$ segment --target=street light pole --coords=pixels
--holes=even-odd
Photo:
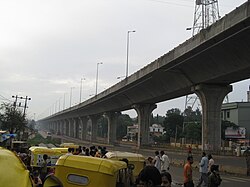
[[[95,95],[97,95],[98,81],[98,75],[99,65],[104,64],[101,62],[99,63],[97,63],[97,67],[96,80],[96,90]]]
[[[64,93],[63,104],[63,111],[65,108],[65,97],[66,93]]]
[[[81,103],[82,90],[82,81],[86,79],[85,78],[81,78],[80,87],[80,102],[78,103]]]
[[[72,94],[72,89],[73,91],[74,87],[71,87],[70,90],[70,106],[68,107],[71,107]]]
[[[132,32],[137,32],[134,30],[132,31],[128,31],[127,34],[127,52],[126,65],[126,79],[128,76],[128,69],[129,55],[129,34]]]

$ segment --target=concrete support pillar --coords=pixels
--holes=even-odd
[[[89,119],[86,117],[80,117],[81,131],[81,135],[79,135],[81,140],[87,140],[86,135],[87,137],[87,123]]]
[[[96,142],[97,133],[98,127],[97,122],[99,118],[99,115],[92,115],[88,117],[91,119],[91,140],[92,142]]]
[[[60,122],[58,121],[56,121],[56,130],[55,134],[59,134],[59,128]]]
[[[74,137],[78,139],[79,139],[79,118],[74,118],[74,132],[75,130]]]
[[[221,106],[225,97],[228,93],[232,91],[232,86],[230,85],[208,85],[202,84],[194,87],[192,89],[198,96],[201,102],[202,108],[202,149],[206,151],[219,153],[221,149],[221,115],[220,117],[221,111]]]
[[[69,132],[70,130],[69,135],[70,137],[74,138],[75,136],[74,137],[75,131],[75,126],[74,119],[73,118],[69,118],[69,130],[70,128]]]
[[[116,137],[117,139],[116,134],[117,124],[117,120],[119,116],[122,113],[118,112],[107,112],[103,115],[107,118],[108,122],[108,134],[107,143],[110,144],[114,144],[116,141]]]
[[[62,120],[62,135],[66,135],[67,134],[66,131],[66,120]]]
[[[70,136],[70,126],[69,119],[65,119],[66,132],[66,136]]]
[[[156,104],[137,104],[132,107],[136,110],[136,111],[138,115],[138,141],[137,145],[139,149],[141,145],[144,145],[149,143],[149,130],[151,114],[152,112],[157,106]]]

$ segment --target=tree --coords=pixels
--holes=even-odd
[[[180,132],[182,131],[183,119],[184,119],[181,113],[180,109],[176,108],[171,108],[173,109],[168,110],[166,114],[165,121],[164,119],[163,123],[166,133],[166,138],[175,137],[175,136],[177,132],[177,137],[178,139],[180,135],[179,131]],[[169,142],[169,139],[166,140]]]
[[[23,131],[24,131],[25,126],[27,122],[26,123],[25,117],[22,112],[22,111],[17,108],[13,107],[11,104],[3,103],[0,108],[1,112],[1,119],[0,119],[2,124],[1,126],[3,130],[5,130],[9,131],[9,133],[13,134],[13,133],[18,135],[18,139],[20,136],[20,132]]]
[[[133,121],[130,117],[130,116],[126,114],[122,114],[118,117],[117,124],[117,137],[118,139],[122,139],[122,137],[124,137],[127,133],[127,126],[129,126],[133,125]]]
[[[195,140],[196,143],[199,143],[201,141],[202,129],[201,123],[193,122],[189,122],[191,123],[188,123],[185,127],[184,133],[186,138],[190,140],[191,140],[191,141],[193,144]]]

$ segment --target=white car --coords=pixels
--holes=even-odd
[[[240,149],[240,155],[244,155],[244,152],[248,149],[250,149],[250,147],[246,146],[241,146]],[[238,146],[235,150],[236,155],[237,153],[239,148]]]

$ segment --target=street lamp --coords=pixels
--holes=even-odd
[[[82,81],[86,79],[85,78],[81,78],[80,87],[80,102],[78,103],[81,103],[82,90]]]
[[[65,97],[67,93],[64,93],[63,102],[63,111],[65,108]]]
[[[126,79],[128,76],[128,64],[129,58],[128,60],[129,54],[128,56],[129,52],[129,34],[133,32],[137,32],[134,30],[132,31],[128,31],[127,34],[127,53],[126,66]]]
[[[101,62],[97,63],[97,67],[96,80],[96,90],[95,95],[97,95],[98,81],[98,73],[99,65],[103,64],[104,63]]]
[[[72,94],[72,90],[76,87],[71,87],[70,90],[70,106],[68,107],[71,107]]]

